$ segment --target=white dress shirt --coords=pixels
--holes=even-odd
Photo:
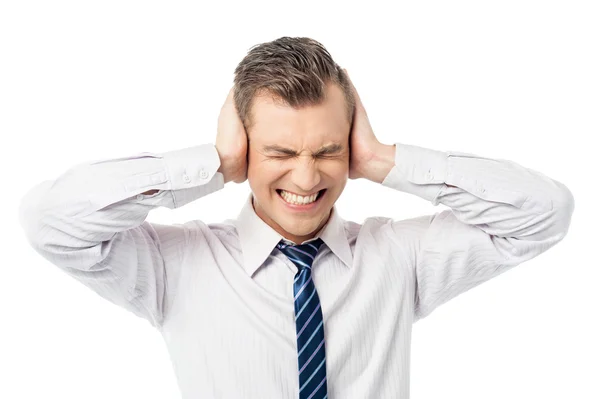
[[[77,164],[55,180],[40,182],[21,199],[20,222],[31,245],[40,255],[106,299],[149,321],[164,336],[183,398],[298,399],[299,387],[293,291],[293,280],[298,268],[274,246],[283,238],[256,215],[249,195],[239,217],[210,225],[196,219],[183,224],[165,225],[144,221],[151,210],[160,206],[175,209],[225,187],[218,154],[212,143],[163,153],[141,153],[134,156]],[[312,278],[320,296],[326,342],[328,399],[409,398],[409,369],[412,324],[452,298],[544,252],[565,238],[574,208],[573,194],[562,183],[508,160],[493,159],[455,151],[444,152],[396,142],[395,165],[381,184],[451,208],[433,214],[399,221],[386,217],[370,217],[361,224],[343,220],[335,206],[330,220],[317,235],[325,241],[313,263]],[[153,195],[140,194],[152,189],[161,190]]]

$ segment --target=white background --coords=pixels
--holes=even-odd
[[[70,166],[88,160],[171,150],[214,141],[218,113],[232,83],[234,68],[251,46],[283,36],[309,36],[322,42],[341,66],[346,67],[364,102],[377,137],[385,144],[401,142],[442,150],[456,150],[515,161],[566,184],[575,196],[575,209],[568,237],[544,254],[450,301],[413,327],[411,398],[600,398],[600,362],[598,227],[598,138],[600,131],[600,14],[595,1],[421,1],[413,4],[369,1],[357,6],[347,2],[252,2],[80,1],[20,1],[4,1],[0,7],[0,124],[3,179],[2,208],[2,274],[0,278],[0,398],[178,398],[179,392],[162,337],[147,322],[108,302],[64,274],[29,248],[17,220],[18,201],[28,188],[42,180],[56,178]],[[444,210],[420,198],[366,181],[350,181],[337,203],[343,218],[361,222],[368,216],[382,215],[401,219]],[[152,211],[147,220],[163,223],[181,223],[192,218],[214,223],[237,215],[250,188],[245,184],[228,183],[223,190],[175,210],[159,208]]]

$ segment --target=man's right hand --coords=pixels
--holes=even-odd
[[[218,124],[216,140],[216,148],[220,158],[221,164],[217,171],[223,174],[225,183],[232,181],[239,183],[244,182],[247,178],[247,155],[248,139],[247,134],[235,106],[233,96],[234,91],[232,87],[221,109],[218,119]]]

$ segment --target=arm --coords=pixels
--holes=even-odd
[[[456,151],[443,152],[406,144],[384,145],[377,140],[359,95],[346,72],[353,91],[356,104],[350,136],[351,149],[349,178],[366,178],[394,189],[416,195],[437,205],[441,203],[451,208],[434,214],[401,221],[390,221],[391,239],[402,245],[409,236],[413,237],[413,259],[411,263],[414,285],[414,322],[426,316],[438,306],[466,291],[549,249],[563,239],[567,233],[574,208],[574,197],[565,185],[540,173],[508,160],[494,159]]]
[[[161,324],[168,310],[169,298],[176,288],[181,263],[188,237],[187,223],[182,225],[163,225],[146,222],[146,217],[151,210],[160,206],[175,209],[224,187],[224,175],[216,172],[220,165],[220,160],[214,144],[205,144],[163,153],[142,153],[128,157],[101,160],[74,166],[55,180],[44,181],[31,188],[20,201],[19,220],[30,244],[41,256],[106,299],[146,319],[156,328]]]
[[[456,151],[443,152],[411,145],[396,143],[393,155],[383,149],[377,153],[383,154],[376,165],[390,165],[389,172],[381,183],[385,186],[416,195],[437,205],[441,203],[451,208],[432,215],[392,223],[393,230],[398,237],[416,229],[414,242],[415,306],[415,321],[428,315],[437,307],[454,297],[546,251],[564,238],[567,233],[574,208],[574,197],[565,185],[540,173],[508,160],[494,159]],[[375,173],[370,178],[377,179],[382,175]],[[385,171],[385,167],[373,170]]]

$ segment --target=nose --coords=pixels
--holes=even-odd
[[[321,178],[319,169],[317,164],[311,156],[306,156],[304,157],[298,157],[298,163],[294,168],[292,172],[292,183],[296,185],[304,193],[309,193],[313,192],[320,182]]]

